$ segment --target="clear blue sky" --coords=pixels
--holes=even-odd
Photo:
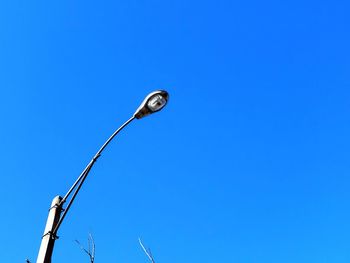
[[[169,105],[161,112],[133,123],[114,141],[97,162],[59,232],[53,259],[54,263],[89,262],[73,240],[78,239],[84,243],[89,232],[94,235],[97,247],[96,262],[142,263],[147,261],[138,244],[139,235],[151,247],[157,262],[178,263],[345,263],[350,261],[350,67],[349,2],[345,1],[276,1],[231,1],[227,0],[209,1],[150,1],[75,0],[47,1],[3,0],[0,4],[0,154],[1,216],[0,232],[1,262],[24,262],[25,257],[35,261],[46,221],[47,211],[54,195],[64,194],[106,138],[131,115],[147,93],[156,89],[167,89],[171,95]]]

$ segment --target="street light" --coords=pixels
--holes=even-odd
[[[165,91],[156,91],[151,93],[144,99],[144,100],[136,111],[134,115],[135,118],[139,119],[158,111],[162,109],[166,104],[168,100],[169,94]]]
[[[57,196],[53,199],[49,213],[37,260],[37,263],[50,263],[55,241],[57,238],[57,232],[69,210],[75,198],[84,182],[92,167],[103,151],[113,138],[124,128],[135,119],[140,119],[146,116],[161,110],[166,104],[168,102],[169,96],[167,92],[162,90],[158,90],[151,93],[146,97],[134,114],[134,115],[118,128],[107,140],[97,152],[68,191],[64,197]],[[66,207],[63,209],[63,205],[68,201],[68,197],[72,194],[72,195]]]

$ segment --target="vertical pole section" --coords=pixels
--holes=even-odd
[[[51,263],[51,258],[54,246],[55,241],[57,237],[53,235],[53,231],[55,228],[59,220],[61,211],[62,211],[62,207],[60,205],[62,198],[61,196],[56,196],[53,200],[50,208],[48,217],[46,225],[39,252],[37,260],[37,263]]]

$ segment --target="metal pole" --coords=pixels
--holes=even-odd
[[[61,205],[60,205],[62,198],[61,196],[56,196],[53,200],[51,206],[49,210],[49,213],[46,225],[39,252],[37,260],[37,263],[51,263],[51,258],[53,251],[55,241],[57,237],[53,232],[60,218],[60,216],[62,209]]]

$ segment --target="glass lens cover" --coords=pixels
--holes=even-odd
[[[152,111],[154,112],[159,110],[164,107],[166,103],[166,99],[162,96],[158,94],[150,98],[147,104],[148,108]]]

